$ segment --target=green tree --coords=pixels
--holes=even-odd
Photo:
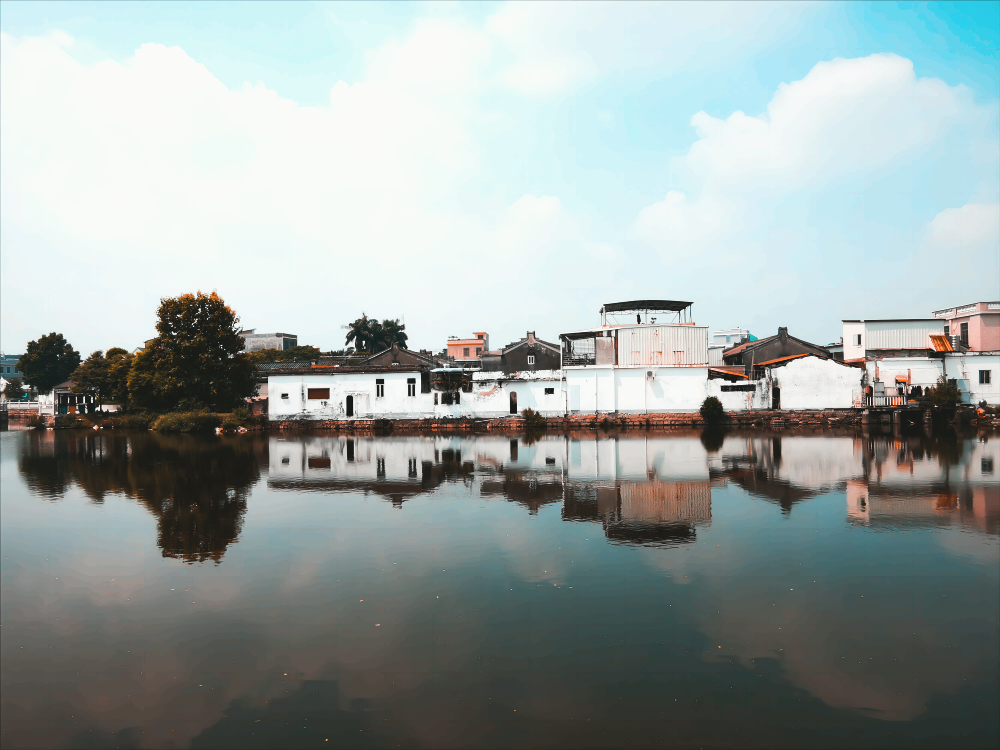
[[[162,300],[158,310],[157,335],[136,357],[128,377],[129,395],[136,404],[147,408],[205,407],[217,410],[229,410],[255,394],[257,387],[254,362],[243,352],[244,340],[239,335],[239,318],[215,292],[207,295],[200,292]]]
[[[709,424],[720,422],[725,416],[725,412],[722,403],[717,397],[709,396],[704,400],[700,409],[700,413],[705,422]]]
[[[129,404],[129,396],[128,379],[134,360],[136,356],[121,348],[113,347],[106,354],[106,359],[108,363],[108,394],[109,400],[120,405],[123,409],[127,409]]]
[[[103,405],[104,401],[110,394],[110,367],[103,351],[99,350],[94,352],[81,364],[74,370],[70,377],[73,382],[71,389],[75,393],[87,393],[92,394],[99,405]]]
[[[3,395],[10,400],[21,400],[24,394],[21,378],[17,377],[14,377],[8,380],[3,390]]]
[[[934,404],[941,406],[950,406],[958,404],[961,400],[961,393],[955,380],[947,380],[943,377],[940,377],[936,386],[927,390],[927,395]]]
[[[41,393],[49,393],[57,385],[67,380],[80,363],[80,355],[65,339],[62,334],[53,332],[28,343],[25,354],[20,357],[17,368],[24,373],[24,381]]]
[[[289,348],[284,350],[274,349],[262,349],[247,353],[247,356],[256,363],[307,361],[316,359],[321,355],[320,350],[316,347],[304,345]]]

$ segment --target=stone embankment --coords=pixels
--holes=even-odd
[[[523,431],[525,427],[524,419],[514,416],[497,419],[448,419],[300,420],[270,421],[269,428],[274,430],[325,429],[346,432],[367,432],[371,431],[490,432]],[[705,426],[705,421],[698,412],[681,414],[575,415],[546,418],[546,427],[550,430],[687,428]],[[786,411],[758,411],[727,414],[722,426],[731,427],[849,426],[861,423],[861,412],[849,410]]]

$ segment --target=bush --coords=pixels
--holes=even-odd
[[[547,426],[547,420],[543,415],[530,408],[525,408],[521,413],[524,420],[526,429],[536,431],[545,430]]]
[[[136,413],[115,413],[111,416],[106,417],[102,423],[102,427],[113,429],[143,429],[148,430],[157,419],[157,415],[147,412],[140,412]]]
[[[74,415],[66,414],[57,416],[55,419],[54,425],[55,429],[73,429],[87,426],[84,421]]]
[[[181,433],[200,432],[210,432],[221,426],[223,422],[223,415],[206,412],[172,412],[158,417],[153,425],[153,429],[159,432],[177,432]]]
[[[942,406],[952,406],[958,404],[961,399],[961,394],[959,389],[955,380],[947,380],[943,377],[940,377],[936,386],[927,390],[927,396],[935,405]]]
[[[723,420],[725,416],[725,412],[720,400],[717,397],[709,396],[704,401],[700,409],[700,413],[704,421],[709,424],[717,423]]]
[[[36,414],[28,418],[27,425],[29,429],[44,429],[46,426],[46,420],[40,415]]]

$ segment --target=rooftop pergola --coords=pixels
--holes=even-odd
[[[688,323],[692,322],[691,309],[694,303],[687,301],[645,299],[603,304],[600,311],[602,318],[602,325],[607,325],[607,318],[609,314],[613,316],[629,314],[635,314],[639,317],[645,314],[648,323],[649,315],[653,313],[665,313],[674,315],[673,323]],[[641,317],[636,321],[641,322]]]

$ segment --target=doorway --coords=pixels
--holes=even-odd
[[[346,416],[351,418],[354,414],[354,398],[351,394],[346,397]]]
[[[509,399],[509,412],[511,415],[515,415],[518,413],[517,404],[517,396],[516,392],[511,392]]]

